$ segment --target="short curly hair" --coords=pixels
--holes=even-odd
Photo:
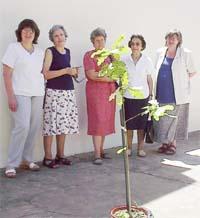
[[[95,29],[91,32],[90,37],[91,42],[93,43],[95,38],[99,36],[103,36],[106,41],[107,36],[106,31],[102,28],[99,27]]]
[[[35,34],[33,41],[33,44],[37,44],[38,43],[37,41],[40,34],[40,31],[36,23],[34,23],[36,22],[30,19],[25,19],[21,21],[18,26],[17,30],[15,31],[18,43],[19,42],[23,41],[22,40],[21,33],[23,29],[27,28],[31,28],[32,30]]]
[[[168,37],[172,37],[172,36],[176,35],[179,42],[177,46],[177,47],[182,45],[183,40],[182,35],[182,34],[179,30],[175,29],[171,29],[173,30],[168,31],[165,36],[165,44],[166,46],[166,41]]]
[[[133,39],[136,38],[138,38],[142,43],[142,49],[143,51],[146,47],[146,41],[145,41],[143,36],[139,34],[133,34],[130,39],[128,43],[128,47],[131,48],[131,44]]]
[[[60,29],[64,32],[65,38],[69,37],[68,36],[67,33],[65,29],[62,25],[53,25],[51,29],[49,31],[49,37],[50,41],[55,42],[53,40],[53,36],[54,32]]]

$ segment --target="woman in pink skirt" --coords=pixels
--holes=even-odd
[[[109,101],[109,96],[115,91],[116,87],[115,81],[112,80],[107,77],[98,77],[98,74],[102,67],[97,65],[97,59],[91,57],[92,53],[105,47],[106,37],[106,31],[100,28],[98,28],[91,32],[90,38],[92,43],[93,43],[94,49],[85,53],[84,60],[84,66],[86,77],[87,77],[86,90],[87,111],[88,117],[88,135],[92,135],[93,142],[95,155],[94,164],[101,165],[103,159],[110,158],[104,154],[103,148],[105,136],[111,134],[115,132],[115,100]],[[107,58],[103,64],[110,63],[111,59]]]

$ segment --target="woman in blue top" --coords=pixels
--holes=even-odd
[[[187,139],[188,133],[188,118],[189,114],[190,90],[190,79],[195,73],[193,62],[191,56],[191,52],[187,49],[182,47],[182,36],[181,32],[176,30],[172,30],[166,34],[165,38],[166,42],[166,47],[159,49],[157,59],[156,65],[157,73],[157,85],[155,86],[156,90],[156,98],[160,105],[170,104],[174,106],[174,110],[170,113],[173,117],[166,116],[161,118],[159,122],[155,122],[155,141],[156,141],[162,144],[158,149],[158,153],[173,154],[176,152],[176,140],[182,140]]]
[[[50,40],[54,43],[54,46],[47,49],[45,56],[43,71],[44,76],[47,81],[46,84],[46,93],[44,103],[44,115],[43,126],[44,144],[45,156],[42,164],[50,168],[57,168],[61,164],[67,165],[71,165],[71,161],[67,159],[64,155],[64,150],[65,138],[66,134],[73,134],[78,133],[78,114],[73,83],[72,76],[77,76],[78,72],[78,68],[71,68],[70,61],[70,49],[65,48],[65,44],[67,36],[66,32],[63,26],[59,25],[56,25],[51,28],[49,32],[49,36]],[[52,157],[51,147],[54,134],[56,136],[57,148],[57,152],[55,160]]]

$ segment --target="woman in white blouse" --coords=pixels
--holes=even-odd
[[[128,72],[129,87],[141,87],[141,91],[143,92],[144,99],[137,99],[133,96],[127,91],[124,96],[125,114],[125,119],[130,120],[126,123],[128,142],[128,148],[129,148],[128,152],[129,156],[132,154],[132,150],[133,130],[137,130],[138,142],[137,155],[141,157],[145,157],[147,155],[143,149],[144,141],[144,131],[146,127],[147,121],[147,115],[141,116],[134,118],[136,119],[129,119],[144,111],[142,108],[147,106],[149,99],[152,95],[153,83],[151,75],[153,72],[153,65],[151,59],[142,53],[146,46],[146,43],[142,35],[132,35],[128,44],[131,49],[132,53],[127,56],[122,58],[122,60],[126,65]]]
[[[11,133],[8,154],[8,160],[5,174],[8,178],[12,178],[16,176],[16,172],[15,168],[19,166],[22,161],[24,161],[24,166],[31,170],[39,170],[39,166],[33,162],[33,152],[35,137],[37,132],[40,128],[41,122],[42,108],[44,92],[44,81],[43,76],[41,73],[43,62],[44,52],[36,46],[40,32],[38,26],[33,20],[25,19],[20,23],[16,32],[17,42],[10,44],[7,49],[2,60],[3,66],[3,73],[8,102],[8,106],[14,123]]]
[[[156,79],[155,92],[156,98],[160,105],[172,104],[174,106],[174,110],[169,113],[175,117],[163,116],[159,121],[154,123],[155,137],[155,141],[162,144],[158,149],[158,153],[164,153],[170,155],[176,154],[176,140],[182,140],[187,139],[188,135],[188,121],[189,113],[190,91],[190,78],[196,73],[191,55],[191,51],[187,49],[182,47],[182,36],[181,32],[175,29],[168,32],[165,37],[165,47],[159,49],[157,53],[156,70]]]

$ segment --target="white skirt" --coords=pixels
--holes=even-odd
[[[75,91],[73,90],[62,90],[50,89],[46,89],[46,92],[44,102],[43,126],[43,135],[46,136],[54,135],[69,134],[74,134],[79,132],[78,117],[78,113],[75,95]]]

